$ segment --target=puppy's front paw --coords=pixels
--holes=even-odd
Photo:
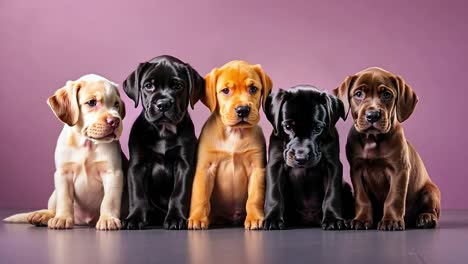
[[[387,231],[401,231],[405,229],[405,224],[403,219],[382,219],[378,224],[378,230]]]
[[[48,228],[51,229],[69,229],[73,228],[74,222],[73,217],[65,216],[57,216],[48,220]]]
[[[355,230],[367,230],[372,229],[373,225],[372,221],[360,219],[352,219],[349,224],[349,228]]]
[[[208,217],[204,217],[198,218],[194,217],[190,217],[188,220],[188,229],[191,230],[204,230],[208,229],[209,224]]]
[[[149,225],[149,221],[148,216],[149,218],[150,213],[149,209],[140,208],[129,214],[125,220],[123,221],[122,226],[124,229],[133,230],[141,230],[145,228],[145,227]]]
[[[423,213],[419,215],[417,220],[416,223],[416,227],[421,228],[427,229],[431,228],[435,228],[437,225],[437,218],[435,214],[429,213]]]
[[[258,216],[256,217],[251,217],[247,216],[245,222],[244,221],[244,226],[246,230],[258,230],[263,228],[263,217]]]
[[[27,216],[27,220],[30,224],[38,226],[46,226],[48,225],[48,221],[56,215],[53,212],[49,211],[37,211],[32,213]]]
[[[283,219],[281,219],[265,218],[263,224],[263,229],[266,230],[280,230],[285,229],[285,224]]]
[[[180,230],[187,229],[187,221],[183,216],[175,214],[168,214],[165,219],[163,227],[166,229],[173,230]]]
[[[122,228],[121,222],[118,218],[107,216],[103,216],[101,215],[96,225],[96,229],[99,230],[118,230]]]
[[[343,230],[348,229],[348,226],[346,221],[342,219],[334,218],[328,218],[323,220],[321,226],[323,230]]]

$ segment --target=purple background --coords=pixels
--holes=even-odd
[[[244,59],[254,63],[260,63],[273,80],[275,88],[307,83],[331,90],[340,84],[345,77],[369,66],[380,66],[403,76],[419,95],[420,101],[414,114],[404,125],[407,137],[416,147],[425,162],[431,177],[442,191],[443,208],[468,208],[466,195],[468,187],[467,175],[466,104],[467,95],[466,91],[468,32],[467,4],[462,1],[263,1],[164,1],[81,1],[45,0],[41,1],[3,0],[0,4],[0,110],[1,114],[0,145],[0,208],[44,208],[53,187],[53,153],[58,134],[62,126],[45,103],[48,96],[70,79],[76,79],[85,73],[98,73],[120,84],[138,63],[161,54],[172,54],[192,64],[203,76],[213,68],[233,59]],[[126,152],[129,128],[140,109],[133,109],[129,99],[124,95],[128,112],[122,144]],[[209,113],[205,106],[199,103],[191,114],[198,132]],[[338,124],[343,146],[351,124],[349,120]],[[268,137],[271,127],[264,117],[261,123]],[[342,160],[345,165],[345,178],[349,180],[347,162],[342,152]]]

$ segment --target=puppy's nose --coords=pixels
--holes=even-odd
[[[157,109],[163,112],[165,112],[169,110],[171,108],[172,104],[172,100],[168,99],[161,99],[157,101],[156,104]]]
[[[119,126],[120,122],[120,119],[116,117],[108,117],[106,120],[107,124],[114,129],[115,129]]]
[[[367,110],[365,115],[368,122],[373,123],[377,122],[381,117],[381,111],[379,110],[369,110],[368,112]]]
[[[309,160],[309,156],[307,152],[306,151],[302,149],[299,149],[295,151],[295,160],[299,165],[303,165]]]
[[[248,116],[250,112],[250,107],[248,106],[239,106],[235,108],[235,110],[237,114],[238,117],[243,118]]]

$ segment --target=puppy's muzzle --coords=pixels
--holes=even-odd
[[[382,115],[381,114],[381,110],[367,110],[365,114],[366,120],[370,123],[372,124],[380,120]]]
[[[120,124],[120,119],[116,117],[108,117],[106,120],[106,122],[109,126],[110,127],[114,130],[118,128]]]
[[[248,117],[249,113],[250,115],[250,110],[251,110],[249,106],[239,106],[235,108],[235,111],[238,117],[242,119]]]
[[[300,148],[302,149],[297,149],[295,152],[294,158],[297,165],[302,166],[303,166],[308,162],[309,158],[309,154],[307,150]]]

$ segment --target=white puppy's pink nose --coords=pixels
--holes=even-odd
[[[114,129],[115,129],[119,126],[120,122],[120,119],[115,117],[108,117],[106,120],[107,124]]]

